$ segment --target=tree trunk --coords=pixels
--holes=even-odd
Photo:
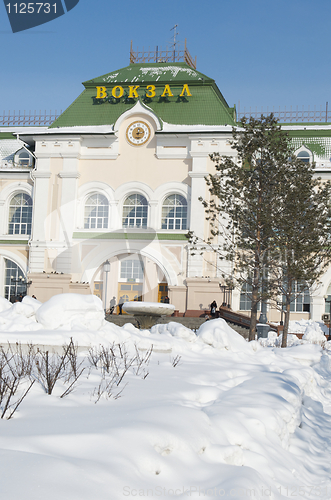
[[[253,288],[252,292],[251,313],[250,325],[249,336],[249,341],[255,340],[256,331],[257,319],[257,315],[258,295],[258,290],[255,288]]]
[[[291,293],[290,293],[286,295],[286,299],[285,314],[283,331],[281,348],[286,347],[287,347],[287,337],[289,326],[290,311],[291,297]]]

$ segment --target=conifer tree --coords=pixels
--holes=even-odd
[[[199,248],[202,254],[207,248],[213,250],[223,262],[222,269],[226,269],[226,260],[232,264],[223,274],[227,284],[241,288],[245,284],[251,298],[251,316],[249,340],[253,340],[255,336],[259,302],[269,299],[276,302],[280,293],[289,298],[289,305],[293,297],[293,284],[297,281],[310,287],[320,275],[328,259],[328,248],[326,244],[327,228],[329,184],[322,186],[319,181],[313,179],[313,168],[299,160],[294,155],[291,141],[272,114],[258,120],[251,118],[242,120],[239,127],[233,129],[232,148],[235,152],[233,156],[222,156],[218,153],[211,155],[216,172],[208,176],[206,180],[209,187],[210,196],[209,200],[202,200],[210,226],[210,237],[202,243],[194,234],[189,233],[190,241],[195,250]],[[286,343],[286,329],[282,340]],[[300,235],[300,227],[305,229]]]
[[[274,230],[274,237],[275,249],[271,268],[273,284],[281,297],[282,308],[285,307],[285,317],[282,342],[282,347],[286,347],[291,305],[306,291],[317,285],[319,278],[323,273],[330,262],[331,253],[330,248],[331,210],[330,212],[331,187],[329,182],[322,183],[320,178],[314,178],[314,165],[306,163],[292,155],[287,165],[283,193],[279,200],[276,215],[276,224]]]

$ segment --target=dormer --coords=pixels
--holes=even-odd
[[[314,160],[312,151],[305,146],[304,145],[294,152],[298,159],[299,159],[304,163],[311,164]]]
[[[14,156],[14,164],[15,166],[24,167],[32,167],[34,162],[34,159],[32,155],[27,149],[23,148],[22,148],[16,152]]]

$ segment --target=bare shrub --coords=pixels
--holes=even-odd
[[[182,356],[178,355],[172,359],[172,366],[175,367],[180,363],[181,357]]]
[[[41,384],[47,394],[51,395],[57,381],[66,376],[66,368],[69,362],[68,355],[70,348],[70,344],[68,345],[64,345],[62,354],[54,353],[38,349],[34,360],[35,374],[34,372],[35,377]]]
[[[29,362],[24,359],[21,347],[17,354],[9,344],[7,349],[1,347],[0,354],[0,419],[10,419],[13,415],[33,385],[34,381],[30,382],[26,390],[22,389],[23,381],[24,383],[23,377],[29,374]]]
[[[67,357],[69,362],[68,364],[69,368],[68,373],[68,381],[79,378],[79,373],[82,374],[81,367],[84,362],[84,358],[83,360],[79,362],[78,359],[78,345],[74,343],[72,337],[67,347],[65,344],[63,347],[63,351],[67,353]]]
[[[103,373],[99,384],[92,392],[91,397],[96,400],[94,401],[95,405],[102,397],[109,400],[112,396],[114,399],[118,399],[123,391],[127,384],[124,385],[121,390],[115,391],[118,386],[116,382],[116,374],[112,377],[108,377],[107,373]]]
[[[135,364],[135,368],[134,366],[133,371],[137,376],[141,374],[142,374],[142,378],[144,379],[148,376],[149,372],[146,370],[146,366],[149,364],[153,350],[153,345],[151,345],[150,349],[147,350],[144,355],[141,355],[136,345],[135,346],[136,353]]]
[[[34,346],[30,343],[26,348],[28,353],[24,353],[24,349],[22,346],[22,344],[17,342],[14,346],[9,344],[5,349],[2,345],[0,348],[1,356],[3,356],[8,368],[14,377],[23,378],[27,376],[29,377],[31,376],[35,354]]]
[[[146,368],[149,363],[153,349],[153,345],[143,356],[135,345],[135,354],[130,355],[127,350],[125,344],[113,344],[109,346],[100,346],[99,349],[91,348],[89,352],[88,360],[97,370],[101,370],[102,376],[99,384],[92,393],[92,398],[95,398],[95,404],[99,401],[102,396],[108,398],[112,397],[116,399],[120,396],[125,386],[118,393],[116,390],[122,382],[126,374],[130,371],[135,375],[140,376],[145,380],[149,373]]]

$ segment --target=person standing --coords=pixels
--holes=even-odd
[[[122,296],[119,301],[119,305],[118,303],[119,309],[119,315],[122,315],[122,309],[124,302],[124,297]]]
[[[213,318],[217,317],[216,316],[217,304],[215,300],[210,304],[211,316]]]
[[[112,315],[114,311],[116,304],[116,297],[114,296],[110,301],[110,314]]]

